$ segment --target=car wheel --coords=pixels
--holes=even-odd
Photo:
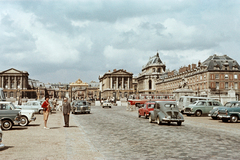
[[[228,122],[228,119],[222,119],[222,122]]]
[[[202,111],[199,110],[195,112],[195,116],[200,117],[202,115]]]
[[[230,118],[230,122],[234,123],[238,122],[238,116],[234,115],[233,114]]]
[[[149,123],[152,123],[151,114],[149,116]]]
[[[144,115],[145,119],[147,119],[147,116],[145,112]]]
[[[138,114],[139,119],[141,116],[139,111]]]
[[[217,117],[210,117],[214,120],[217,120]]]
[[[180,126],[181,126],[182,122],[177,122],[177,125]]]
[[[39,110],[39,114],[43,114],[43,110]]]
[[[5,130],[10,130],[11,129],[13,124],[12,123],[10,120],[2,120],[2,129]]]
[[[156,120],[158,125],[159,125],[163,122],[161,122],[159,117],[158,116]]]
[[[24,116],[21,116],[20,121],[20,126],[24,126],[28,125],[29,121],[28,123],[28,118]]]

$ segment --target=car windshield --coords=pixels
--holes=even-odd
[[[232,106],[232,103],[228,102],[223,106],[230,107]]]
[[[81,106],[82,105],[86,105],[86,102],[79,102],[76,104]]]
[[[10,103],[10,106],[14,109],[19,109],[19,107],[16,107],[14,104]]]
[[[108,101],[104,101],[104,103],[110,103]]]
[[[176,105],[174,104],[165,104],[165,107],[170,108],[176,108]]]
[[[196,101],[191,104],[195,105],[199,102]]]
[[[154,108],[154,104],[148,104],[148,108]]]

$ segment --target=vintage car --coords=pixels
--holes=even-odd
[[[1,128],[4,130],[9,130],[11,129],[13,125],[17,125],[20,124],[21,116],[21,110],[14,109],[9,105],[2,103],[0,105],[0,115],[1,125],[2,123]]]
[[[87,101],[81,100],[77,100],[79,101],[75,101],[73,104],[72,108],[72,112],[73,114],[78,113],[90,113],[91,109],[92,108],[88,105]]]
[[[149,114],[149,112],[154,110],[154,106],[155,102],[151,101],[148,101],[147,103],[146,101],[143,107],[138,109],[138,117],[141,118],[139,117],[144,116],[146,118],[148,118]]]
[[[194,115],[199,117],[203,115],[204,114],[208,114],[211,109],[212,111],[213,107],[223,107],[223,105],[219,102],[215,100],[199,100],[194,102],[184,109],[184,114],[186,114],[188,116]]]
[[[111,108],[112,107],[112,103],[108,101],[103,101],[102,108],[107,107]]]
[[[18,106],[19,108],[25,110],[25,109],[30,110],[34,110],[34,113],[42,113],[42,109],[43,109],[41,106],[41,102],[39,101],[28,101],[27,103],[22,105]]]
[[[4,144],[2,144],[2,138],[3,134],[1,128],[1,120],[0,123],[0,149],[4,148]]]
[[[149,112],[149,122],[152,123],[153,121],[157,121],[157,125],[158,123],[159,125],[163,122],[168,122],[169,125],[172,122],[177,122],[177,126],[178,124],[180,126],[184,120],[183,115],[181,114],[177,105],[176,102],[172,101],[157,101],[154,105],[154,110]]]
[[[234,107],[235,105],[239,105],[240,103],[239,101],[231,101],[227,102],[223,107],[213,107],[213,109],[209,112],[208,116],[215,120],[218,119],[218,111],[220,110],[224,110],[230,107]]]
[[[224,122],[228,122],[229,119],[230,121],[230,122],[234,123],[238,122],[238,121],[240,118],[240,103],[236,103],[234,106],[223,109],[219,109],[218,113],[218,117]]]

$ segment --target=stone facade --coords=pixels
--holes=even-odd
[[[157,92],[156,87],[156,83],[157,79],[162,78],[167,75],[166,74],[165,72],[166,70],[166,65],[162,63],[162,62],[159,56],[159,53],[158,53],[154,56],[149,58],[149,60],[147,64],[142,67],[142,71],[138,76],[136,79],[138,84],[137,86],[137,90],[138,94],[142,93],[147,94],[154,94]]]
[[[156,84],[156,87],[159,92],[172,92],[179,88],[183,85],[187,85],[189,89],[191,89],[195,92],[197,96],[209,96],[217,94],[228,94],[228,91],[232,88],[235,90],[237,99],[240,92],[240,67],[236,60],[234,60],[226,55],[222,56],[213,55],[206,60],[202,63],[198,61],[198,65],[194,64],[190,65],[187,67],[181,67],[178,72],[169,72],[167,77],[163,79],[159,79]]]
[[[107,99],[114,98],[116,101],[116,99],[120,99],[126,97],[127,97],[131,94],[133,94],[133,73],[128,72],[125,70],[121,69],[117,70],[115,69],[111,72],[110,70],[103,75],[104,76],[99,76],[100,85],[101,97],[103,99]]]
[[[85,100],[94,99],[99,99],[99,83],[95,82],[96,81],[91,81],[89,84],[85,82],[82,82],[79,78],[77,81],[70,84],[70,88],[69,92],[70,97],[69,98],[71,97],[73,100],[78,99],[87,99]]]
[[[24,71],[20,71],[16,69],[12,68],[9,69],[1,72],[0,73],[0,87],[4,89],[3,90],[5,94],[7,100],[10,99],[15,99],[19,97],[26,97],[29,95],[26,93],[32,92],[27,89],[30,89],[28,83],[28,76],[29,76],[28,72]]]

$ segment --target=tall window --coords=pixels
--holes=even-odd
[[[234,79],[237,79],[237,75],[234,75]]]
[[[225,82],[225,89],[228,89],[228,82]]]
[[[225,79],[228,79],[228,75],[226,73],[225,75]]]
[[[219,74],[215,74],[215,79],[219,79]]]
[[[234,89],[238,89],[238,86],[236,82],[234,84]]]
[[[216,82],[216,89],[219,89],[219,82]]]
[[[149,89],[152,89],[152,82],[153,81],[149,80]]]

